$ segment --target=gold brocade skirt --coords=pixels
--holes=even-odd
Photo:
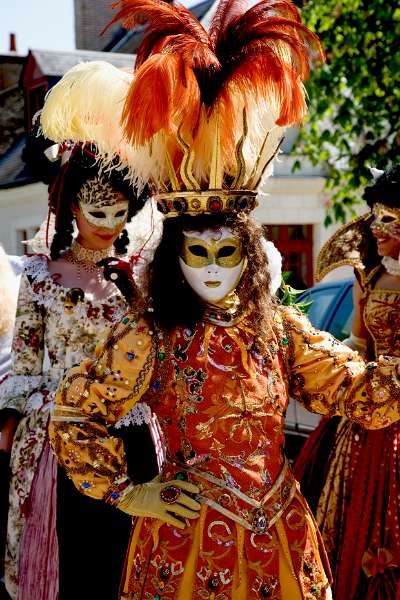
[[[265,597],[274,600],[329,600],[331,596],[328,580],[318,551],[319,541],[313,519],[308,513],[304,514],[306,537],[304,551],[311,571],[300,572],[292,558],[293,552],[286,530],[285,515],[275,523],[268,535],[256,536],[264,540],[254,542],[255,538],[238,523],[229,522],[207,506],[202,506],[200,518],[187,529],[178,532],[157,520],[139,517],[135,522],[130,542],[121,587],[120,600],[154,599],[159,600],[247,600]],[[220,538],[214,536],[213,541],[217,543],[216,552],[209,543],[214,531],[220,531]],[[188,543],[179,544],[186,534]],[[315,563],[308,561],[311,556]],[[163,539],[168,532],[168,540]],[[222,536],[222,530],[228,535]]]

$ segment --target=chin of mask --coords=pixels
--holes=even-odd
[[[216,304],[224,299],[228,294],[234,290],[239,282],[245,266],[245,260],[243,256],[240,240],[235,236],[230,228],[224,227],[217,230],[208,229],[202,232],[190,231],[184,231],[184,239],[182,255],[179,259],[182,272],[188,284],[203,301]]]

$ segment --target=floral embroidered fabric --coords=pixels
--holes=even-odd
[[[36,255],[28,258],[21,280],[12,348],[12,371],[0,387],[0,409],[11,408],[18,410],[23,416],[15,435],[11,459],[12,477],[10,491],[10,503],[6,563],[6,578],[8,591],[14,599],[17,595],[19,543],[25,519],[25,510],[29,497],[34,474],[47,436],[47,426],[52,401],[60,379],[66,370],[91,355],[100,339],[105,336],[112,324],[120,319],[126,309],[125,301],[119,294],[101,302],[92,300],[81,293],[76,301],[71,301],[69,290],[60,285],[49,273],[46,256]]]

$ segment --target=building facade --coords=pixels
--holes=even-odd
[[[47,187],[38,182],[35,173],[30,173],[23,161],[24,140],[34,114],[42,105],[45,94],[71,66],[83,61],[106,60],[120,68],[134,68],[134,53],[141,36],[140,28],[130,33],[117,25],[101,36],[101,31],[111,18],[112,14],[108,0],[99,0],[93,12],[93,0],[74,0],[77,46],[85,49],[71,52],[31,50],[25,58],[10,52],[0,57],[0,105],[4,108],[0,122],[0,239],[9,253],[20,254],[25,250],[21,243],[25,236],[30,238],[45,217],[47,202]],[[265,184],[255,216],[264,225],[266,237],[274,242],[284,257],[284,270],[292,272],[291,284],[301,289],[313,284],[313,274],[319,249],[338,226],[324,227],[324,221],[328,199],[324,190],[326,174],[322,166],[314,167],[301,157],[292,157],[289,153],[295,142],[296,130],[289,130],[288,139],[283,146],[283,152],[276,162],[274,174]],[[213,0],[185,0],[185,4],[206,24],[213,10]],[[293,172],[294,159],[300,161],[301,169]],[[339,277],[340,273],[335,273],[330,277]]]

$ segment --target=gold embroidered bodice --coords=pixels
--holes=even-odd
[[[363,317],[365,325],[371,338],[371,351],[375,357],[382,355],[386,355],[400,357],[400,290],[369,289],[363,309]]]

